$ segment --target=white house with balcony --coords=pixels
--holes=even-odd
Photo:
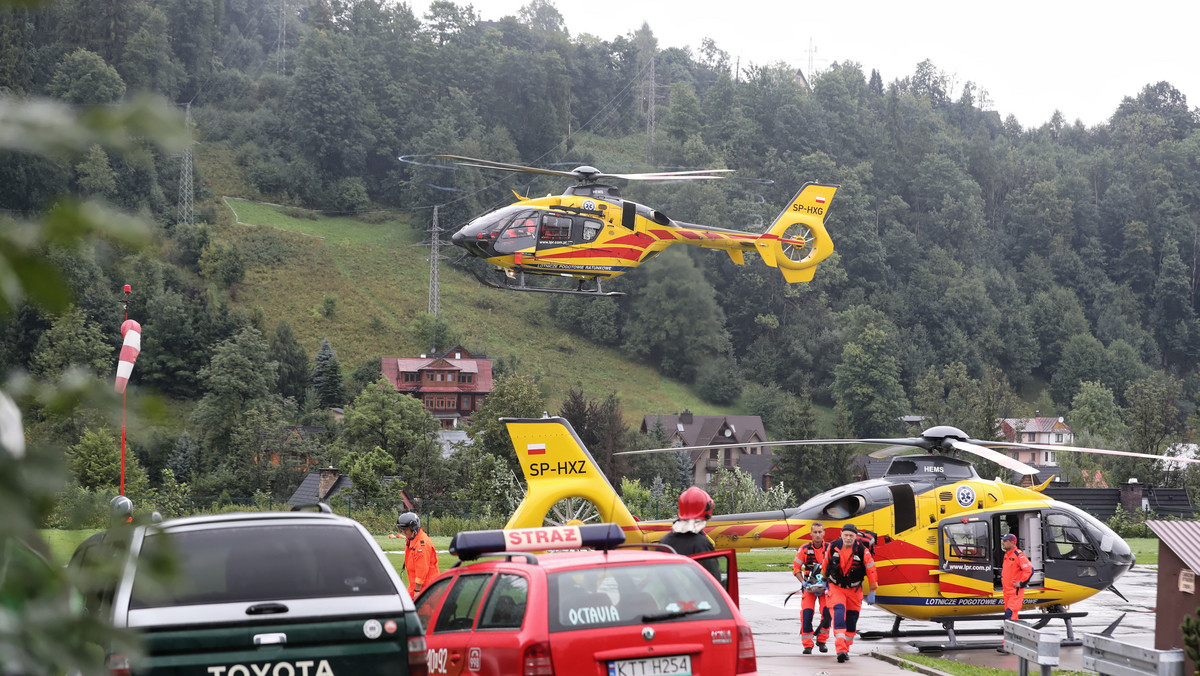
[[[1033,417],[1031,418],[1004,418],[999,420],[1000,431],[1004,439],[1010,442],[1049,445],[1059,445],[1068,446],[1073,442],[1074,432],[1064,421],[1063,417]],[[1018,461],[1037,466],[1052,466],[1057,465],[1054,451],[1037,449],[997,449],[1005,452]]]

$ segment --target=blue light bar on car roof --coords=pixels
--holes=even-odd
[[[608,550],[624,543],[626,538],[619,525],[611,523],[570,526],[510,529],[460,532],[453,537],[448,551],[463,560],[471,560],[488,553],[541,551],[588,548]]]

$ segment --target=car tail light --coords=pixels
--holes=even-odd
[[[756,672],[757,671],[755,650],[753,636],[750,628],[745,625],[738,625],[736,674]]]
[[[106,665],[111,676],[130,676],[131,672],[129,657],[118,654],[110,654],[106,660]]]
[[[528,646],[524,651],[522,661],[522,676],[554,676],[554,671],[549,642],[540,642]]]
[[[427,653],[426,642],[423,636],[416,636],[407,638],[408,654],[408,662],[409,668],[408,673],[412,676],[425,676],[427,673]]]

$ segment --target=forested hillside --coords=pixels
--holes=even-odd
[[[590,164],[607,171],[719,167],[736,170],[732,181],[623,187],[625,195],[685,221],[752,230],[765,228],[805,180],[842,184],[826,224],[837,248],[811,284],[790,285],[756,259],[739,268],[719,252],[672,250],[612,284],[623,298],[554,299],[537,306],[540,317],[593,344],[621,350],[663,375],[691,385],[707,401],[762,414],[773,436],[894,435],[899,415],[920,415],[988,437],[998,415],[1063,415],[1088,443],[1158,454],[1190,436],[1200,391],[1200,324],[1196,317],[1200,259],[1200,115],[1169,82],[1154,82],[1114,103],[1110,121],[1091,129],[1058,116],[1030,129],[981,107],[987,82],[950,90],[950,78],[928,61],[908,73],[864,72],[856,63],[836,63],[803,81],[785,65],[753,64],[738,71],[711,40],[696,52],[657,44],[650,25],[611,41],[569,33],[551,2],[535,0],[517,16],[483,22],[469,6],[436,1],[424,17],[402,5],[368,0],[140,0],[101,2],[66,0],[38,9],[0,9],[0,89],[8,99],[50,97],[82,106],[109,104],[149,92],[189,109],[196,139],[195,223],[180,217],[180,155],[111,152],[100,146],[68,159],[0,150],[0,207],[20,216],[43,213],[63,194],[97,198],[154,219],[158,247],[137,253],[112,245],[56,257],[76,290],[76,313],[56,319],[28,305],[4,321],[0,368],[52,377],[74,362],[108,373],[121,317],[112,292],[127,281],[139,289],[129,315],[145,318],[145,344],[133,381],[195,406],[186,433],[167,429],[138,448],[151,470],[180,469],[209,489],[267,490],[268,473],[247,465],[267,427],[300,421],[329,423],[321,407],[348,404],[373,378],[368,364],[350,364],[352,387],[324,389],[337,357],[322,348],[315,370],[292,333],[305,316],[269,321],[239,296],[277,254],[278,235],[239,233],[220,197],[243,197],[366,222],[405,221],[424,231],[435,205],[446,228],[511,199],[511,189],[542,195],[563,185],[449,169],[412,156],[448,153],[542,166]],[[845,479],[845,463],[788,456],[781,478],[805,491]],[[488,320],[476,305],[444,306],[442,319],[420,318],[428,335]],[[45,415],[34,429],[74,447],[93,426]],[[373,444],[368,435],[314,439],[366,468]],[[1113,480],[1184,481],[1151,465],[1104,465]],[[404,241],[391,253],[395,266],[428,266]],[[813,403],[835,407],[839,421],[825,429],[814,422]],[[389,449],[394,471],[417,453],[402,445]]]

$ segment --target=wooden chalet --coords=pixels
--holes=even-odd
[[[474,412],[480,409],[493,386],[492,361],[483,355],[474,355],[461,346],[456,346],[440,354],[422,355],[417,358],[382,358],[381,372],[392,384],[395,389],[420,399],[432,416],[440,422],[443,429],[455,428],[466,422]]]

